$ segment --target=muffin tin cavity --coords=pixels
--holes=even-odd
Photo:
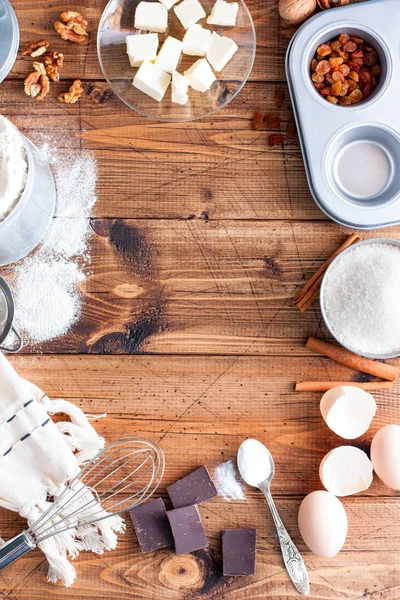
[[[400,138],[396,133],[383,126],[374,124],[366,124],[352,127],[337,135],[329,145],[325,160],[325,166],[326,174],[329,184],[334,191],[348,201],[356,204],[366,209],[378,207],[383,204],[392,201],[400,189]]]

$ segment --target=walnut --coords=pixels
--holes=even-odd
[[[35,97],[37,101],[43,100],[46,95],[48,94],[50,86],[50,82],[46,74],[43,74],[37,69],[28,75],[24,82],[24,91],[27,96]]]
[[[64,55],[59,52],[49,52],[46,56],[44,61],[45,63],[45,71],[47,75],[51,81],[56,82],[60,80],[60,75],[58,70],[62,67],[64,59]]]
[[[56,30],[63,39],[78,43],[82,43],[85,39],[87,35],[87,20],[83,17],[81,13],[74,11],[68,11],[61,13],[60,17],[63,22],[57,21],[53,24]]]
[[[82,84],[81,80],[78,79],[73,82],[68,91],[58,95],[58,100],[63,103],[72,104],[77,102],[83,92]]]
[[[41,40],[39,41],[32,41],[26,42],[22,51],[23,56],[29,55],[35,58],[44,54],[49,46],[49,42],[45,40]]]
[[[46,75],[46,72],[44,64],[40,62],[33,62],[33,66],[35,70],[36,71],[40,73],[38,74],[45,75]]]

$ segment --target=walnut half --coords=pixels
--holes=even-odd
[[[56,82],[60,80],[59,69],[63,66],[64,56],[61,52],[49,52],[45,57],[44,61],[45,65],[45,70],[47,75],[51,81]]]
[[[70,87],[68,92],[65,92],[58,95],[58,100],[63,103],[72,104],[77,102],[83,92],[82,83],[80,79],[76,79]]]
[[[87,20],[83,17],[81,13],[74,11],[67,11],[60,14],[61,21],[57,21],[53,24],[55,29],[64,40],[68,40],[72,42],[80,43],[84,42],[88,34],[86,30],[87,28]]]
[[[36,70],[28,75],[24,82],[24,91],[27,96],[35,97],[37,101],[43,100],[48,93],[50,88],[50,82],[48,77],[39,70],[34,69]]]
[[[23,57],[28,55],[34,58],[38,57],[44,54],[49,46],[49,42],[45,40],[41,40],[37,41],[30,41],[26,42],[23,48],[22,53]]]

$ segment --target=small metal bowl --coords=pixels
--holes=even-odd
[[[0,276],[0,292],[3,296],[5,301],[7,312],[5,320],[0,325],[0,350],[9,353],[15,353],[22,349],[22,340],[17,330],[13,325],[14,315],[14,302],[11,291],[5,279]],[[10,332],[11,330],[16,338],[16,345],[13,347],[7,347],[2,345],[6,339]]]
[[[330,272],[339,259],[346,253],[351,252],[357,246],[363,244],[372,244],[376,243],[383,244],[391,244],[400,247],[400,241],[389,238],[373,238],[364,240],[352,245],[339,254],[332,262],[326,271],[321,284],[320,293],[320,306],[323,319],[326,326],[333,338],[343,347],[352,352],[364,357],[374,359],[386,359],[400,357],[400,346],[398,351],[393,353],[376,355],[377,354],[362,353],[355,349],[350,347],[343,343],[334,331],[329,322],[325,309],[324,300],[326,293],[326,282]]]

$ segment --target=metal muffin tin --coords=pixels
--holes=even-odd
[[[325,273],[321,283],[319,300],[321,312],[324,322],[331,335],[337,342],[348,350],[368,358],[381,360],[393,358],[400,356],[400,345],[398,351],[392,353],[382,354],[361,353],[356,349],[350,347],[344,344],[334,330],[329,321],[325,308],[325,298],[327,294],[327,283],[330,274],[337,264],[343,257],[346,254],[353,251],[361,245],[380,244],[385,244],[400,247],[400,241],[395,239],[387,238],[369,238],[353,244],[341,252],[331,263]]]
[[[310,190],[316,203],[325,214],[338,223],[351,228],[366,229],[381,228],[400,223],[400,112],[399,108],[400,88],[400,0],[370,0],[365,2],[325,11],[308,20],[298,31],[292,39],[286,55],[286,73]],[[337,37],[341,32],[361,37],[377,50],[382,71],[378,84],[368,99],[352,106],[331,105],[315,88],[311,79],[310,66],[318,45]],[[377,187],[373,192],[365,190],[367,178]]]

